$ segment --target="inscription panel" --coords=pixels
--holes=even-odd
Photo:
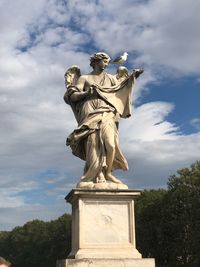
[[[84,205],[84,218],[83,232],[84,242],[87,243],[104,244],[102,243],[121,244],[125,244],[130,243],[130,219],[129,204],[126,202],[117,202],[116,204],[112,202],[111,203],[107,202],[95,202],[97,203],[84,202],[83,207]]]

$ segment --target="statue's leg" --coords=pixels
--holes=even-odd
[[[98,175],[101,173],[103,164],[102,148],[100,147],[100,143],[98,131],[96,131],[92,133],[87,137],[86,152],[86,162],[84,171],[84,175],[81,177],[81,181],[88,182],[92,182],[90,181],[96,182],[97,180]],[[101,179],[103,174],[102,172]]]
[[[106,161],[107,165],[106,172],[106,180],[108,180],[115,183],[122,183],[121,181],[114,176],[112,174],[112,168],[115,155],[115,141],[117,130],[115,122],[113,119],[110,119],[102,128],[102,134],[105,147],[106,151]]]
[[[97,177],[96,180],[97,183],[105,183],[106,181],[105,177],[102,171],[101,171]]]

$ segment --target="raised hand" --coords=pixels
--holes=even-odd
[[[133,73],[134,73],[136,79],[144,72],[144,68],[136,68],[138,69],[134,69]]]

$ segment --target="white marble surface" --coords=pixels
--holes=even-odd
[[[129,230],[130,226],[129,221],[129,206],[126,202],[118,204],[109,201],[105,202],[101,201],[97,203],[85,203],[84,210],[84,239],[85,243],[108,244],[130,244],[130,239]],[[90,228],[92,224],[92,229]]]
[[[155,267],[155,263],[154,259],[109,259],[83,259],[81,260],[66,260],[58,261],[57,263],[57,267]]]
[[[95,189],[99,190],[97,189],[108,190],[115,190],[128,189],[128,186],[122,183],[105,182],[100,183],[88,182],[80,182],[77,184],[77,188],[88,189]]]
[[[86,258],[117,258],[119,259],[124,258],[141,259],[141,254],[137,251],[135,243],[135,229],[134,206],[134,200],[139,195],[139,191],[123,190],[81,190],[76,189],[68,196],[67,200],[72,203],[73,209],[72,236],[72,250],[69,256],[71,258],[79,259]]]
[[[137,251],[135,241],[135,226],[134,203],[135,199],[141,194],[138,190],[97,190],[75,189],[70,192],[66,198],[66,200],[72,204],[72,218],[72,250],[67,259],[57,261],[57,267],[141,267],[155,267],[155,263],[154,259],[142,259],[141,254]]]

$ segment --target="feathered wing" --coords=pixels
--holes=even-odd
[[[118,57],[113,60],[113,63],[117,63],[122,59],[120,55],[119,57]]]
[[[70,86],[76,85],[77,81],[81,75],[81,73],[80,68],[76,65],[71,66],[68,70],[67,68],[67,71],[65,73],[64,77],[65,79],[65,85],[67,89]]]

